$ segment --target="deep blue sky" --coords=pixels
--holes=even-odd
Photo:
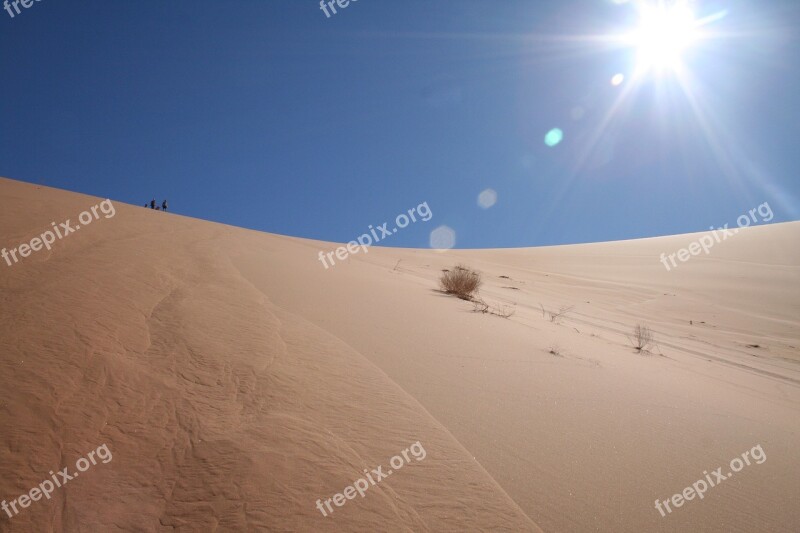
[[[632,24],[634,9],[608,0],[457,0],[358,0],[328,20],[315,0],[260,0],[80,1],[42,0],[13,18],[0,10],[0,175],[137,204],[167,197],[174,212],[264,231],[345,242],[425,201],[434,219],[413,224],[384,242],[391,246],[428,247],[429,232],[443,223],[456,230],[458,248],[524,246],[613,240],[697,231],[735,221],[737,216],[768,200],[778,222],[800,218],[800,40],[800,3],[796,0],[696,1],[697,15],[729,10],[712,28],[737,35],[703,43],[684,57],[694,77],[689,89],[697,97],[695,111],[672,76],[630,82],[634,52],[590,41],[576,42],[557,37],[625,31]],[[488,210],[477,206],[477,195],[487,187],[497,191],[498,202]],[[564,130],[564,141],[551,149],[542,141],[554,126]],[[604,129],[599,126],[624,89],[630,92]],[[617,71],[630,76],[620,87],[608,82]]]

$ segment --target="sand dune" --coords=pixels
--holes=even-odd
[[[447,251],[374,248],[326,270],[316,256],[334,244],[243,230],[114,202],[115,216],[99,219],[11,266],[0,260],[0,499],[13,500],[105,443],[114,459],[96,465],[12,517],[0,511],[1,531],[796,531],[800,525],[800,452],[796,445],[800,427],[800,222],[754,227],[667,272],[658,259],[699,237],[686,235],[621,242],[532,249]],[[0,178],[0,247],[14,248],[103,200]],[[483,273],[485,300],[515,307],[510,319],[472,312],[472,305],[436,291],[440,273],[461,262]],[[767,456],[663,517],[654,506],[758,444]],[[418,441],[426,453],[324,516],[316,506],[396,456]],[[638,322],[653,327],[658,344],[652,355],[636,354],[625,337]],[[541,317],[544,308],[575,307],[559,324]]]

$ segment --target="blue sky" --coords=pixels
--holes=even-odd
[[[800,5],[796,0],[697,1],[693,8],[698,18],[726,10],[726,16],[707,27],[724,36],[698,43],[681,57],[692,78],[683,91],[675,74],[633,76],[637,51],[584,36],[625,32],[635,25],[636,9],[612,0],[472,1],[358,0],[328,19],[314,0],[38,1],[13,18],[0,10],[0,70],[4,85],[0,108],[0,175],[142,205],[153,197],[168,198],[173,212],[270,232],[344,242],[426,201],[434,218],[411,225],[383,242],[389,246],[428,247],[430,231],[442,224],[455,229],[458,248],[507,247],[615,240],[697,231],[728,223],[767,200],[778,222],[800,219],[800,54],[798,48]],[[477,204],[478,193],[489,188],[497,192],[497,203],[487,210]],[[553,127],[563,130],[563,142],[548,148],[543,138]],[[626,76],[618,87],[609,82],[617,72]]]

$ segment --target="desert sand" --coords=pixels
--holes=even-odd
[[[11,517],[0,510],[1,531],[682,531],[787,532],[800,531],[800,222],[752,227],[668,272],[657,257],[687,246],[697,235],[542,248],[440,251],[373,247],[325,270],[317,252],[333,250],[336,244],[252,231],[113,202],[116,211],[10,266],[0,259],[0,500],[12,501],[104,443],[114,455]],[[0,247],[14,248],[104,199],[0,178]],[[509,318],[473,312],[473,305],[438,291],[438,277],[459,262],[482,273],[484,300],[516,310]],[[324,517],[315,504],[332,496],[417,441],[427,452]],[[653,501],[665,500],[759,444],[766,456],[662,518]],[[639,354],[626,338],[637,323],[652,327],[658,346]],[[549,322],[540,309],[574,308],[559,321]]]

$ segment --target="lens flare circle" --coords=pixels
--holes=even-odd
[[[564,137],[564,134],[562,130],[558,128],[553,128],[546,133],[544,140],[545,144],[549,147],[554,147],[561,143]]]
[[[497,192],[489,187],[481,192],[478,196],[477,204],[483,209],[488,209],[495,205],[497,201]]]

